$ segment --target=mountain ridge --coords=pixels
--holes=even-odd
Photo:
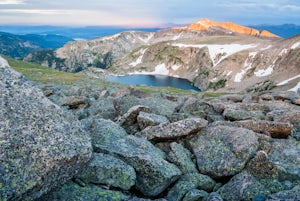
[[[259,31],[259,30],[252,28],[244,26],[230,22],[219,22],[213,21],[207,18],[201,18],[200,20],[185,27],[175,27],[174,29],[193,30],[207,30],[212,27],[221,27],[236,33],[251,35],[263,37],[277,38],[281,38],[280,37],[266,30]]]

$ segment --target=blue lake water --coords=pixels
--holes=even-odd
[[[186,90],[190,90],[201,91],[201,90],[194,86],[193,86],[191,82],[185,79],[172,77],[163,75],[145,75],[140,74],[136,75],[116,76],[111,76],[107,78],[108,81],[117,82],[132,85],[137,85],[158,86],[164,86],[176,88]]]

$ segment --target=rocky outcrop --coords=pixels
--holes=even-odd
[[[4,59],[0,57],[0,128],[0,190],[0,200],[33,200],[48,192],[54,188],[60,186],[73,176],[90,160],[92,151],[90,138],[88,134],[82,127],[80,122],[47,99],[40,90],[33,86],[22,77],[22,75],[12,70]]]

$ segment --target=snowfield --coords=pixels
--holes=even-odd
[[[281,86],[287,84],[289,84],[287,83],[295,79],[300,78],[300,74],[298,75],[283,81],[277,84],[277,86]]]
[[[141,54],[137,59],[137,60],[129,64],[129,65],[134,67],[137,66],[137,65],[142,63],[142,60],[145,53],[147,49],[148,48],[144,49],[143,49],[138,52]]]
[[[214,66],[218,65],[218,64],[226,58],[238,52],[252,48],[256,47],[258,45],[252,44],[243,45],[239,44],[233,44],[217,45],[203,44],[199,45],[187,44],[181,44],[177,43],[179,44],[173,44],[173,46],[182,47],[187,47],[202,48],[207,47],[209,51],[210,56]]]
[[[300,42],[297,42],[291,46],[291,49],[295,49],[300,47]]]
[[[273,71],[274,65],[269,66],[267,69],[265,69],[259,70],[253,73],[258,77],[262,77],[266,76],[271,75]]]

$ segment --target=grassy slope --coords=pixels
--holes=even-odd
[[[100,79],[92,78],[86,76],[82,74],[79,74],[64,72],[48,68],[40,66],[40,65],[32,63],[13,59],[7,56],[1,55],[2,57],[6,59],[11,67],[15,70],[25,75],[27,79],[38,83],[45,84],[51,84],[74,85],[81,85],[104,86],[108,86],[124,88],[128,87],[128,85],[110,82],[105,81]],[[169,87],[154,87],[140,86],[136,86],[135,89],[150,93],[163,93],[173,95],[191,96],[195,96],[199,94],[199,92],[190,91],[186,90],[182,90]]]

